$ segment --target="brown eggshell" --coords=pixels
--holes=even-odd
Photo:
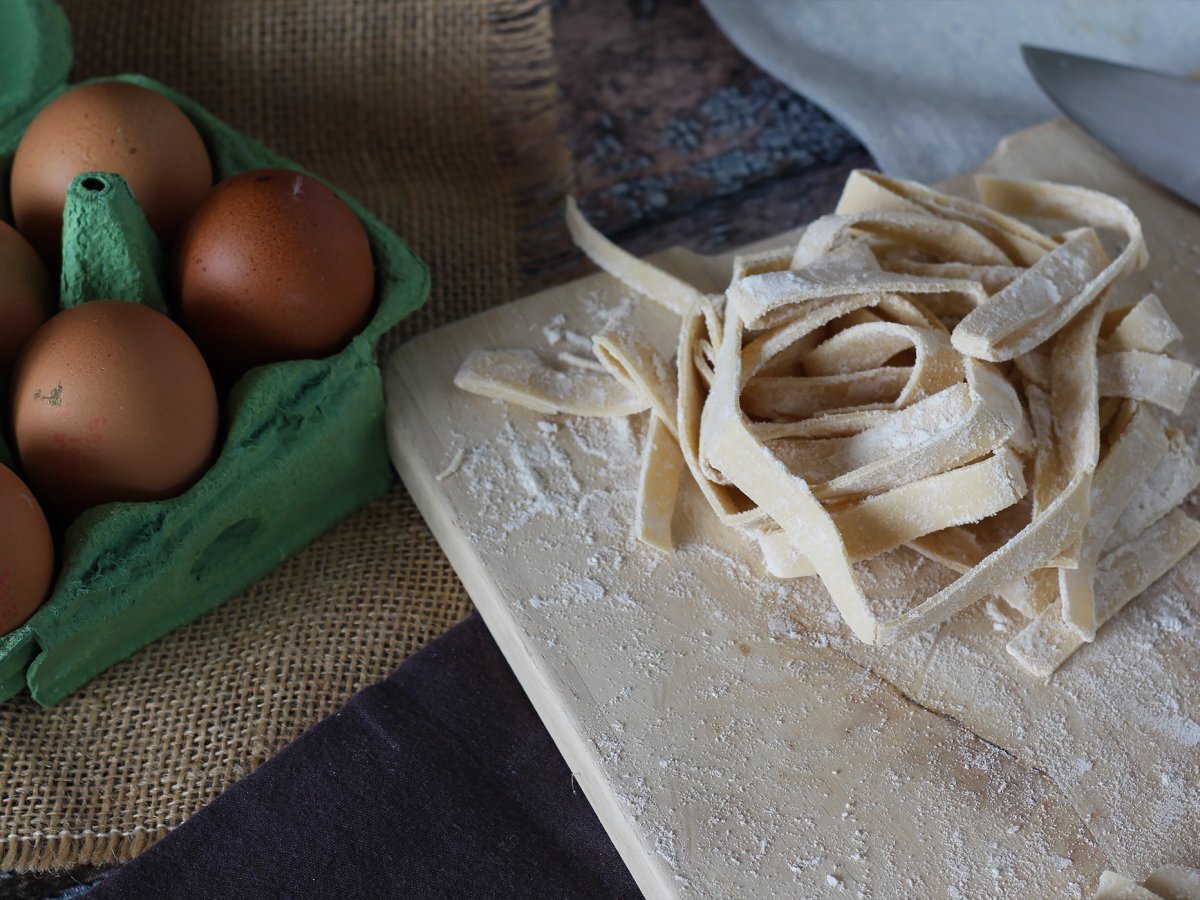
[[[374,268],[366,233],[356,216],[327,186],[305,174],[283,169],[249,170],[220,183],[209,193],[186,226],[178,246],[177,269],[180,308],[185,326],[216,370],[234,376],[254,366],[288,359],[320,358],[338,351],[363,327],[370,313],[374,287]]]
[[[0,465],[0,635],[7,634],[23,624],[46,598],[52,582],[54,549],[50,528],[39,504],[19,477],[7,467]]]
[[[218,403],[213,381],[198,349],[173,321],[152,309],[127,301],[95,300],[58,314],[34,334],[17,366],[13,382],[13,430],[18,456],[31,486],[49,509],[65,520],[90,507],[111,501],[163,499],[183,492],[202,475],[212,458],[218,431]]]
[[[55,99],[38,113],[22,136],[13,160],[11,178],[11,204],[16,225],[46,260],[55,263],[61,256],[62,217],[67,188],[76,175],[90,171],[114,172],[125,178],[154,231],[165,242],[170,242],[213,183],[211,163],[200,134],[183,112],[170,101],[151,89],[128,83],[111,81],[80,85]]]
[[[14,228],[0,221],[0,383],[8,377],[21,350],[33,332],[54,313],[54,298],[44,265],[31,245]]]

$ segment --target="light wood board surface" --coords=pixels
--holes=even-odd
[[[1160,864],[1200,865],[1200,592],[1200,557],[1195,553],[1115,619],[1047,685],[1021,674],[1003,649],[1022,623],[996,601],[974,607],[937,629],[891,648],[868,648],[849,637],[816,579],[782,582],[765,575],[752,547],[714,522],[693,486],[685,491],[675,518],[676,554],[662,557],[631,538],[638,459],[646,418],[598,420],[539,415],[460,392],[451,381],[462,360],[475,348],[529,348],[550,361],[615,318],[628,318],[670,357],[678,324],[671,316],[600,274],[508,305],[421,337],[396,351],[386,375],[390,441],[397,468],[646,897],[1089,897],[1105,867],[1140,878]],[[983,169],[1088,185],[1125,197],[1144,221],[1152,265],[1123,289],[1134,301],[1153,286],[1195,349],[1200,346],[1200,213],[1139,179],[1068,124],[1057,121],[1010,137]],[[945,574],[903,550],[870,569],[878,586],[902,596],[929,591]],[[729,262],[671,250],[659,262],[710,290],[724,288]],[[1184,429],[1196,438],[1194,403]]]

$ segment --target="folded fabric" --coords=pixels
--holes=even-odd
[[[409,659],[389,678],[360,692],[338,713],[318,724],[143,855],[105,878],[88,897],[254,898],[641,897],[636,886],[477,613]]]
[[[738,48],[768,72],[824,108],[858,135],[885,172],[931,183],[980,164],[1004,135],[1058,115],[1024,68],[1019,48],[1023,42],[1183,73],[1200,69],[1195,37],[1200,26],[1200,5],[1186,0],[1147,0],[1128,3],[1069,0],[948,2],[944,0],[857,0],[851,3],[832,0],[702,0],[718,24]]]

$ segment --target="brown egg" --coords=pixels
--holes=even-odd
[[[370,313],[374,286],[373,262],[365,231],[356,216],[328,187],[307,175],[284,169],[259,169],[242,173],[215,185],[188,223],[178,243],[177,270],[180,307],[184,324],[217,372],[235,376],[252,367],[281,360],[324,357],[341,349],[364,325]]]
[[[0,465],[0,635],[5,635],[23,624],[46,598],[52,582],[54,550],[50,529],[40,506],[21,479],[7,467]]]
[[[123,82],[110,81],[82,85],[62,94],[40,111],[27,128],[14,154],[11,178],[11,204],[16,225],[47,262],[56,262],[61,256],[62,217],[67,188],[76,175],[90,171],[114,172],[125,178],[151,226],[164,242],[170,241],[213,183],[211,163],[199,133],[184,113],[169,100],[149,88]]]
[[[6,380],[23,346],[36,329],[52,315],[54,310],[52,290],[44,265],[30,244],[14,228],[0,221],[0,383]]]
[[[50,510],[65,520],[90,507],[111,501],[161,499],[182,493],[202,475],[212,458],[218,431],[218,408],[215,387],[201,354],[184,332],[169,318],[145,306],[124,301],[98,299],[59,313],[33,335],[12,379],[13,431],[18,456],[31,486]]]

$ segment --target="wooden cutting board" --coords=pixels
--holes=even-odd
[[[1105,867],[1140,878],[1161,864],[1200,865],[1200,592],[1200,556],[1194,554],[1127,609],[1045,686],[1022,675],[1002,649],[1022,623],[995,601],[972,608],[938,629],[891,648],[866,648],[848,635],[816,579],[783,582],[766,577],[752,547],[714,523],[694,486],[685,491],[674,521],[677,551],[666,558],[631,539],[638,456],[646,421],[542,416],[460,392],[451,381],[462,360],[475,348],[529,348],[549,360],[564,351],[587,352],[587,338],[613,318],[628,318],[670,357],[678,323],[655,305],[638,301],[608,276],[597,275],[521,300],[419,338],[396,351],[386,376],[391,452],[402,477],[644,893],[649,897],[963,896],[1089,897]],[[1142,218],[1154,261],[1128,288],[1131,300],[1154,287],[1194,347],[1200,347],[1200,214],[1142,180],[1065,122],[1054,122],[1006,139],[983,170],[1091,185],[1126,198]],[[870,578],[900,596],[931,589],[943,573],[902,551],[873,567]],[[727,284],[730,258],[701,258],[676,249],[657,261],[710,291]],[[1185,430],[1196,436],[1194,407]]]

